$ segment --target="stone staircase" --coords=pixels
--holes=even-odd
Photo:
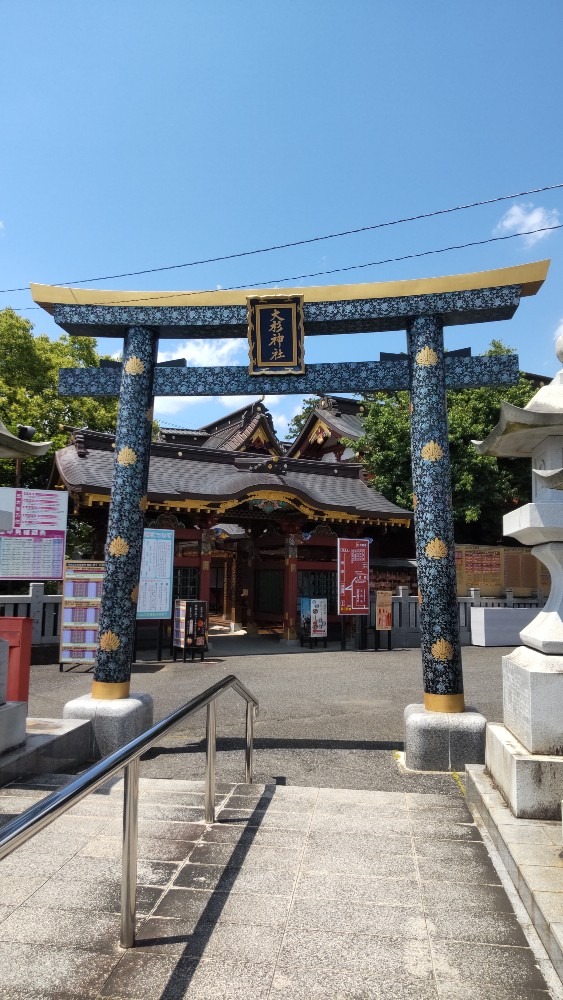
[[[203,784],[197,781],[143,777],[140,783],[137,947],[123,952],[119,945],[122,780],[112,780],[0,863],[0,997],[12,1000],[177,1000],[183,996],[197,1000],[379,1000],[437,1000],[539,1000],[557,996],[551,979],[551,993],[541,972],[553,976],[547,962],[540,969],[462,794],[453,779],[437,776],[434,793],[426,776],[423,792],[408,784],[389,790],[224,783],[217,786],[217,822],[211,826],[203,822]],[[69,779],[63,775],[46,775],[0,789],[0,819],[7,821]]]

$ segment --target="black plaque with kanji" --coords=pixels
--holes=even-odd
[[[249,353],[250,361],[249,374],[301,374],[305,372],[303,343],[304,337],[303,314],[303,295],[289,295],[287,296],[252,296],[247,299]]]

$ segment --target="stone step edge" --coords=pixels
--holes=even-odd
[[[563,983],[563,935],[560,931],[561,922],[548,917],[542,907],[541,895],[529,887],[519,872],[519,864],[514,857],[495,820],[491,810],[507,810],[514,824],[521,823],[528,827],[534,822],[541,823],[540,820],[518,820],[513,816],[502,795],[486,772],[484,765],[466,765],[466,789],[467,801],[477,809],[499,854],[509,876],[555,969]]]

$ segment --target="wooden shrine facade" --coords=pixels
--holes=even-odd
[[[411,523],[413,513],[403,510],[366,485],[361,467],[355,464],[335,465],[184,443],[190,434],[196,438],[199,432],[163,429],[162,440],[152,443],[145,516],[147,526],[175,529],[175,596],[209,601],[210,612],[251,631],[261,624],[282,626],[285,638],[295,638],[298,596],[327,596],[331,621],[336,623],[336,546],[338,537],[371,537],[373,557],[410,554],[411,536],[404,529]],[[114,435],[76,429],[69,445],[56,453],[55,486],[69,490],[72,513],[93,526],[97,558],[103,558],[115,457]],[[253,436],[256,413],[251,406],[222,421],[238,435],[237,425],[244,422]],[[262,406],[258,414],[264,419],[268,411]]]

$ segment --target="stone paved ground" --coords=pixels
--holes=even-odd
[[[453,794],[270,786],[222,786],[218,791],[218,823],[209,827],[202,822],[202,783],[141,779],[138,947],[125,953],[118,949],[121,783],[116,781],[88,798],[0,865],[0,997],[4,1000],[180,1000],[439,1000],[548,1000],[550,994],[457,785],[450,778]],[[6,818],[46,793],[38,785],[1,792],[0,807]]]
[[[389,653],[333,651],[253,654],[252,650],[268,648],[267,643],[229,638],[213,640],[213,652],[205,662],[137,665],[132,678],[132,689],[150,693],[154,699],[156,720],[231,672],[237,674],[261,703],[255,732],[257,752],[256,781],[322,786],[404,790],[395,767],[391,750],[403,748],[403,707],[422,698],[420,650],[396,650]],[[205,712],[168,734],[161,746],[153,751],[143,773],[156,777],[201,778],[203,773],[203,741]],[[491,721],[502,721],[501,649],[464,648],[464,676],[468,704],[474,704]],[[30,694],[30,715],[60,717],[64,703],[91,690],[91,675],[74,671],[61,674],[55,665],[33,667]],[[230,781],[241,781],[244,705],[236,695],[228,694],[218,705],[218,733],[223,753],[219,762],[219,775]],[[238,648],[251,655],[229,655]],[[272,641],[268,646],[276,652],[281,645]],[[421,787],[426,787],[427,779],[421,778]]]
[[[235,786],[242,773],[243,710],[238,698],[225,698],[219,713],[218,821],[212,828],[203,823],[201,782],[203,771],[203,717],[174,731],[142,764],[139,855],[138,946],[125,954],[119,948],[121,789],[118,781],[82,801],[69,813],[0,864],[0,1000],[179,1000],[329,1000],[547,1000],[550,995],[456,781],[449,775],[405,775],[395,758],[403,739],[402,714],[405,704],[420,700],[420,653],[416,650],[382,653],[326,652],[233,656],[217,645],[205,664],[148,664],[135,669],[133,688],[153,694],[157,719],[226,674],[235,672],[261,700],[256,732],[256,776],[261,785]],[[494,721],[501,718],[500,650],[467,649],[464,656],[467,698]],[[91,675],[33,667],[30,714],[58,717],[65,702],[90,689]],[[60,778],[0,790],[0,814],[6,820],[45,795]]]

